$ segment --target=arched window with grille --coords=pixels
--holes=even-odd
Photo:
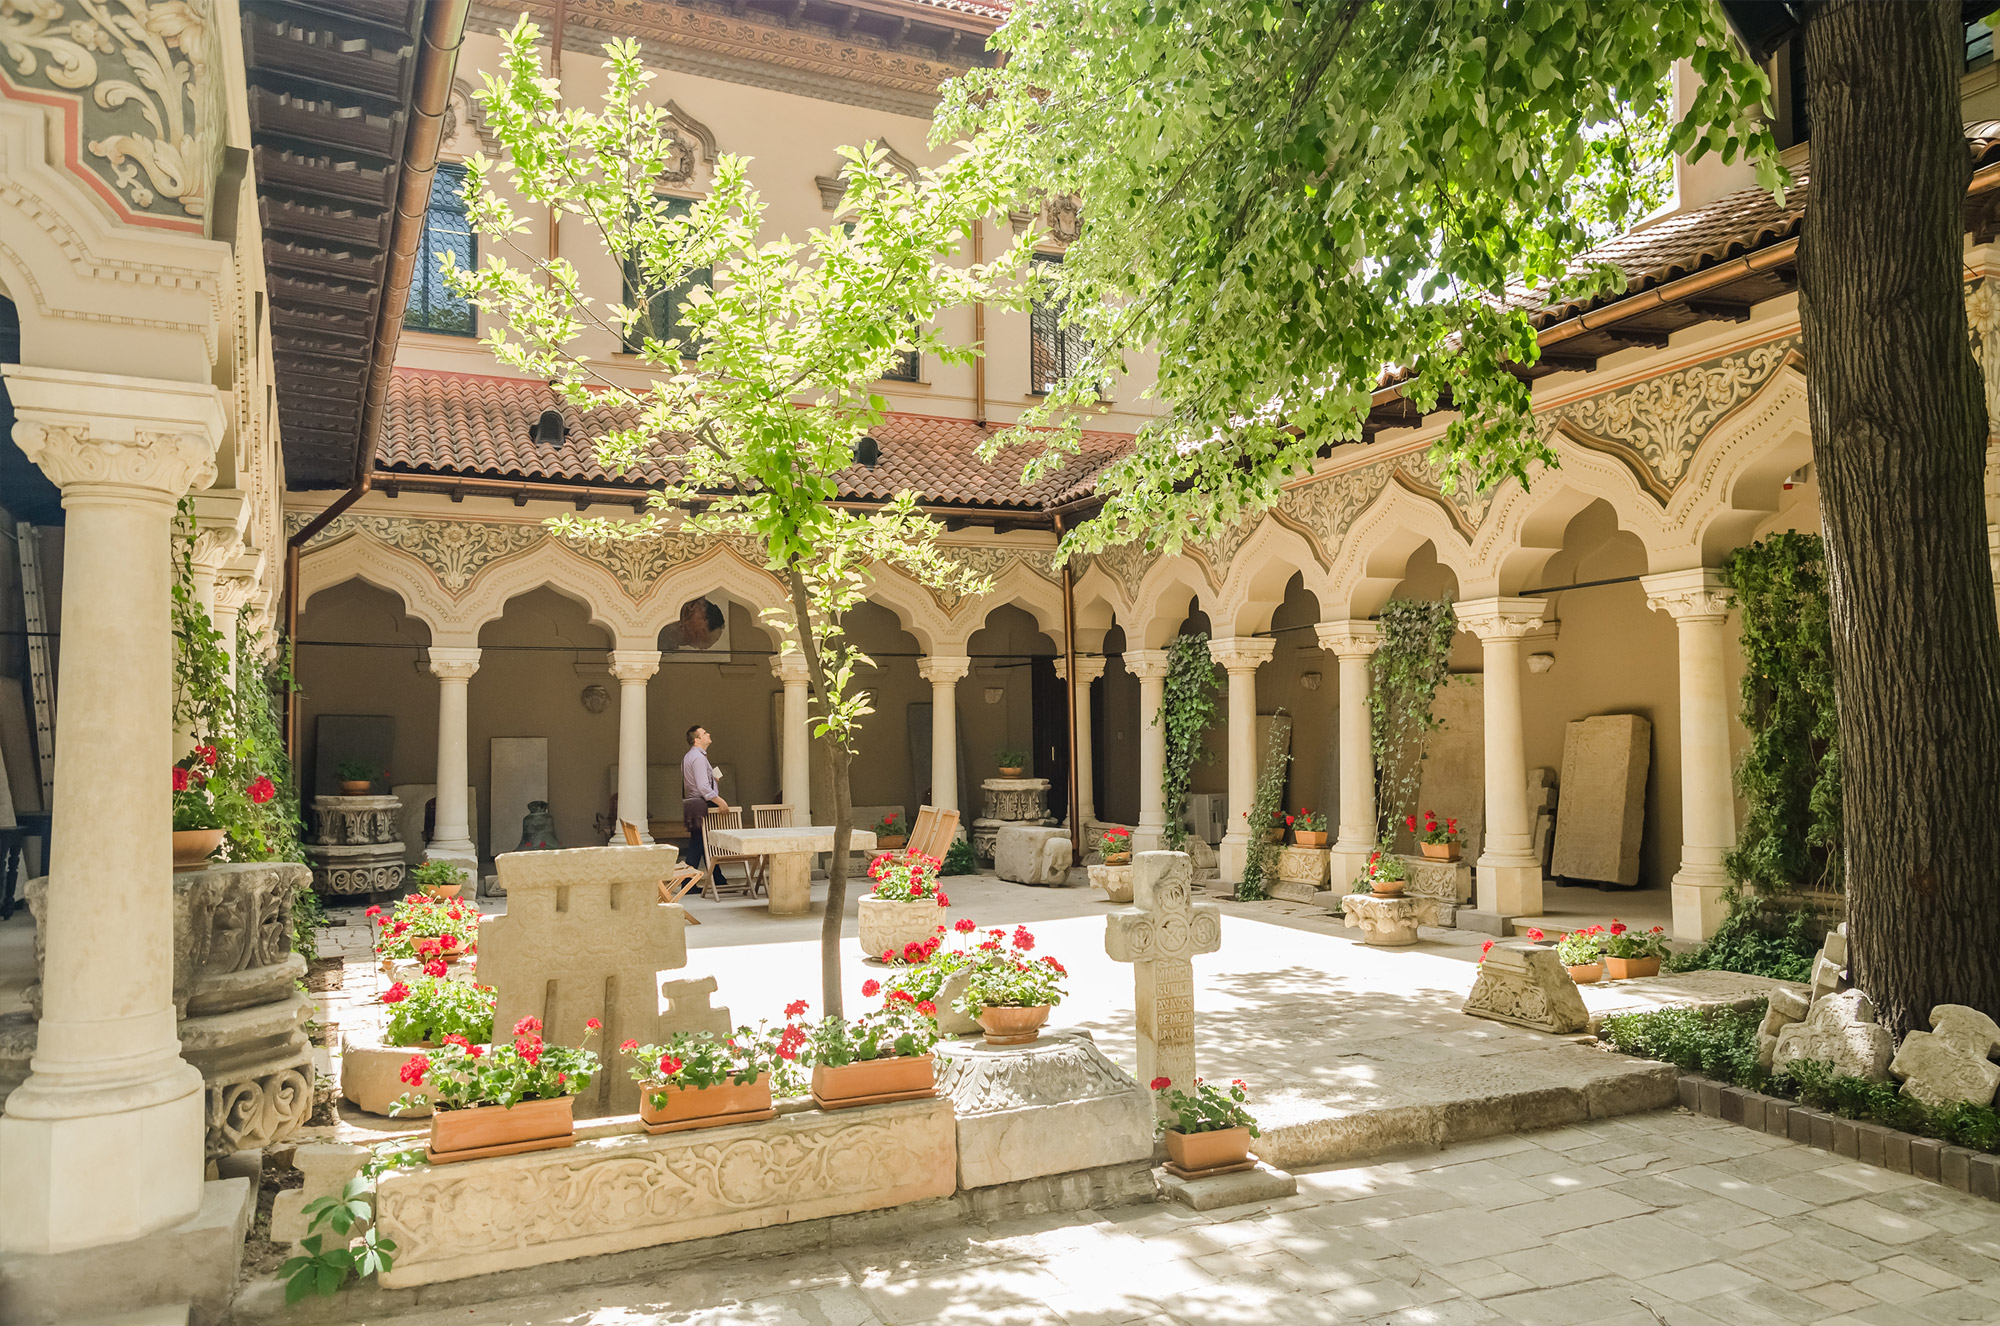
[[[628,353],[639,353],[648,336],[660,340],[679,339],[682,357],[693,358],[699,353],[699,343],[681,315],[681,309],[693,289],[698,286],[707,287],[713,284],[713,266],[704,266],[690,270],[685,280],[668,289],[656,291],[646,303],[645,311],[625,337],[623,349]],[[628,257],[622,264],[622,302],[628,306],[636,305],[642,281],[638,261]],[[676,198],[661,199],[668,217],[684,217],[692,211],[692,200]]]
[[[418,259],[404,321],[407,329],[470,337],[476,334],[476,311],[470,302],[447,288],[443,280],[442,253],[450,252],[458,269],[469,270],[477,264],[477,240],[469,225],[463,191],[467,168],[461,164],[438,163],[428,200]]]
[[[1067,324],[1064,319],[1065,303],[1053,294],[1037,294],[1031,306],[1030,343],[1031,394],[1046,395],[1054,385],[1082,365],[1089,353],[1088,343],[1081,329]],[[1060,265],[1060,255],[1034,254],[1034,262]]]

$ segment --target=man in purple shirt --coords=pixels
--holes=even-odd
[[[703,727],[696,725],[687,730],[688,750],[682,761],[684,792],[684,823],[689,832],[690,846],[685,859],[688,865],[703,865],[706,858],[703,831],[709,806],[727,810],[729,806],[718,790],[718,775],[706,753],[713,736]]]

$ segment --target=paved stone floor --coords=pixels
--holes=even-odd
[[[1881,1325],[2000,1321],[2000,1205],[1702,1117],[1670,1111],[1490,1140],[1434,1152],[1302,1172],[1297,1198],[1197,1215],[1175,1207],[1139,1206],[977,1225],[953,1223],[918,1234],[814,1252],[704,1266],[650,1283],[583,1287],[544,1297],[425,1311],[420,1320],[473,1326],[635,1326],[644,1323],[864,1326],[938,1322],[1063,1326],[1354,1322],[1393,1326],[1459,1326],[1469,1323],[1713,1326],[1804,1323]]]

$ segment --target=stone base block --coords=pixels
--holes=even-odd
[[[205,1183],[198,1213],[182,1223],[137,1239],[55,1254],[0,1254],[0,1320],[15,1326],[71,1326],[95,1317],[183,1308],[194,1326],[223,1322],[237,1285],[244,1242],[255,1208],[256,1189],[247,1178],[238,1177]]]
[[[1417,943],[1419,924],[1436,924],[1438,905],[1434,899],[1405,896],[1387,897],[1359,893],[1346,895],[1343,901],[1344,927],[1362,929],[1365,943],[1372,946],[1391,947],[1409,946]]]
[[[385,1288],[394,1289],[900,1205],[950,1195],[956,1184],[956,1136],[951,1101],[939,1098],[842,1110],[789,1112],[767,1122],[653,1136],[639,1132],[587,1138],[568,1148],[387,1172],[377,1181],[377,1227],[398,1245],[395,1268],[379,1278]]]
[[[387,1045],[378,1036],[349,1032],[343,1036],[340,1082],[342,1096],[359,1109],[369,1114],[390,1117],[392,1103],[409,1089],[400,1077],[400,1071],[417,1049]],[[424,1104],[395,1117],[411,1119],[431,1116],[432,1109]]]
[[[1455,928],[1501,937],[1509,936],[1515,916],[1498,914],[1473,908],[1458,908],[1455,913]]]
[[[956,1114],[958,1187],[974,1189],[1038,1177],[1148,1160],[1154,1149],[1153,1106],[1148,1094],[1080,1033],[1052,1033],[1026,1046],[995,1047],[980,1042],[940,1044],[937,1048],[939,1091],[952,1100]]]
[[[1162,1167],[1153,1171],[1155,1182],[1162,1198],[1201,1211],[1289,1197],[1297,1193],[1297,1179],[1291,1174],[1259,1162],[1252,1169],[1199,1179],[1184,1179],[1172,1174]]]
[[[1066,883],[1071,861],[1072,843],[1065,830],[1033,825],[1007,824],[998,829],[995,836],[994,860],[995,872],[1001,879],[1030,885],[1061,886]]]
[[[1509,916],[1531,916],[1544,914],[1543,877],[1539,862],[1489,864],[1482,860],[1475,869],[1475,889],[1477,910]]]
[[[1701,941],[1711,938],[1728,914],[1727,891],[1730,882],[1726,876],[1718,879],[1689,880],[1678,876],[1671,885],[1672,930],[1674,939],[1686,941]]]
[[[310,1143],[297,1147],[293,1161],[304,1177],[300,1188],[282,1190],[275,1195],[270,1224],[270,1238],[277,1243],[297,1243],[310,1229],[303,1213],[304,1207],[323,1197],[341,1197],[349,1180],[358,1175],[372,1154],[370,1148],[356,1144]]]
[[[1311,904],[1317,901],[1320,890],[1305,882],[1282,879],[1269,882],[1268,889],[1269,896],[1275,899]]]
[[[1462,1011],[1470,1015],[1488,1018],[1561,1035],[1583,1031],[1589,1026],[1589,1014],[1556,949],[1517,941],[1502,941],[1487,951]]]
[[[1303,847],[1292,845],[1281,848],[1276,857],[1276,877],[1281,882],[1307,885],[1314,890],[1328,886],[1330,849]],[[1271,890],[1274,896],[1279,896],[1275,884]]]

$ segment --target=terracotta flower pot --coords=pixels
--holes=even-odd
[[[1602,962],[1588,964],[1567,966],[1566,970],[1577,985],[1599,983],[1603,974]]]
[[[1026,1044],[1037,1040],[1050,1014],[1050,1006],[1017,1007],[1001,1006],[988,1006],[981,1009],[977,1021],[984,1034],[985,1043],[992,1045],[1009,1045]]]
[[[905,848],[908,840],[906,835],[882,835],[878,834],[876,838],[876,848],[884,850],[900,850]]]
[[[1463,845],[1457,843],[1433,843],[1425,842],[1419,844],[1425,859],[1445,861],[1456,861],[1460,859]]]
[[[573,1095],[558,1098],[523,1101],[510,1108],[496,1105],[439,1111],[432,1116],[429,1160],[438,1163],[570,1146],[574,1144]]]
[[[949,909],[938,907],[933,899],[903,900],[880,899],[870,895],[860,899],[857,906],[858,941],[866,956],[878,958],[886,951],[892,951],[899,957],[906,944],[927,940],[935,934],[937,926],[947,923]]]
[[[1164,1135],[1170,1158],[1183,1171],[1202,1171],[1243,1164],[1249,1159],[1249,1133],[1247,1127],[1234,1128],[1185,1134],[1177,1129],[1167,1129]]]
[[[372,780],[340,780],[341,794],[353,796],[366,795],[372,790]]]
[[[1327,845],[1329,834],[1325,831],[1311,831],[1295,830],[1293,834],[1296,846],[1311,848],[1322,848]]]
[[[684,1131],[772,1117],[773,1111],[769,1073],[763,1073],[752,1083],[740,1084],[731,1081],[700,1088],[669,1086],[655,1081],[640,1083],[640,1118],[651,1132]],[[655,1105],[656,1095],[663,1099]]]
[[[1266,831],[1264,835],[1264,841],[1268,843],[1279,844],[1283,842],[1285,830],[1279,826]]]
[[[172,857],[174,869],[184,871],[206,869],[209,857],[221,846],[225,830],[219,829],[175,830],[172,834]]]
[[[933,1097],[936,1093],[933,1059],[929,1054],[918,1057],[891,1057],[836,1066],[815,1065],[812,1073],[811,1090],[815,1102],[823,1109],[834,1109],[890,1101]]]
[[[1375,880],[1371,889],[1376,897],[1395,897],[1403,895],[1408,881],[1400,880]]]
[[[1655,976],[1659,973],[1661,961],[1659,957],[1629,958],[1620,958],[1607,955],[1602,961],[1611,980],[1627,980]]]
[[[458,883],[421,886],[421,891],[427,895],[440,898],[455,899],[459,897],[464,886],[462,881]]]
[[[1023,772],[1022,767],[1006,766],[1000,766],[997,771],[1000,776],[1010,778],[1016,778],[1021,776]]]
[[[1108,852],[1104,854],[1103,865],[1130,865],[1132,858],[1132,853],[1128,850],[1117,852]]]

